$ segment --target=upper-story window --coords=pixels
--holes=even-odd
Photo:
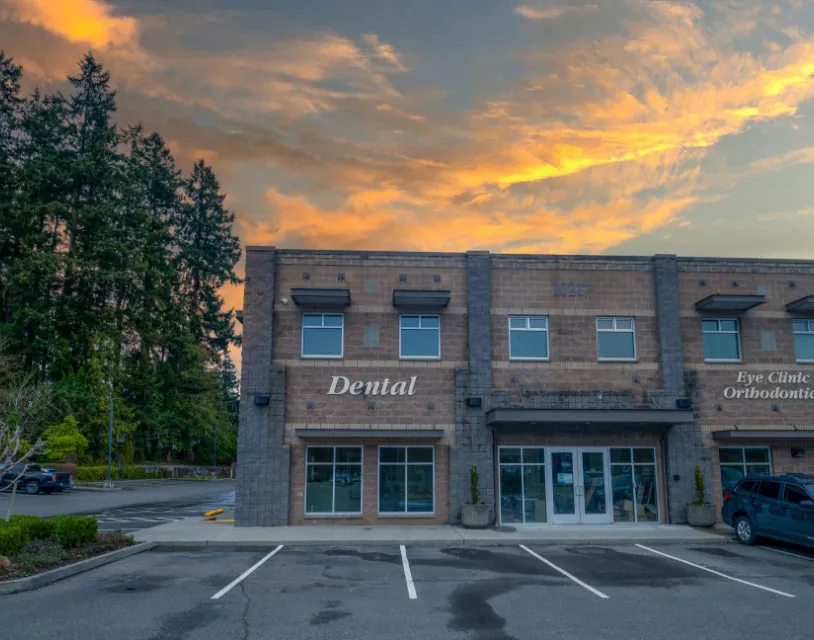
[[[792,320],[796,360],[799,362],[814,362],[814,320]]]
[[[596,319],[598,360],[636,360],[636,355],[634,319],[630,317],[599,317]]]
[[[302,319],[301,355],[305,358],[343,358],[344,314],[312,313],[304,313]]]
[[[548,318],[544,316],[509,316],[509,343],[510,359],[519,360],[549,360],[549,345]]]
[[[737,319],[703,319],[702,324],[704,359],[708,361],[739,361],[741,357],[739,323]]]
[[[441,354],[440,341],[440,315],[401,315],[400,320],[400,331],[399,352],[400,358],[419,359],[439,359]]]

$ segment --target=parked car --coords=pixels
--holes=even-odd
[[[0,479],[0,489],[7,490],[16,482],[18,489],[23,489],[27,494],[35,495],[41,492],[48,494],[62,491],[67,488],[73,487],[73,478],[70,474],[42,468],[39,464],[33,463],[25,464],[19,463],[6,470]]]
[[[796,474],[780,475],[748,475],[739,481],[731,491],[725,492],[721,515],[724,522],[733,527],[737,538],[742,544],[753,545],[759,536],[814,547],[814,475]]]

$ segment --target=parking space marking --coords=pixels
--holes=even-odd
[[[539,555],[521,543],[520,547],[527,552],[550,567],[568,578],[577,584],[582,587],[603,599],[608,599],[609,596],[583,582],[568,572],[554,564],[545,558]]]
[[[279,545],[272,551],[234,580],[225,587],[209,598],[215,600],[219,599],[247,577],[283,548],[284,545]]]
[[[796,554],[786,551],[774,548],[760,545],[759,548],[790,556],[802,559],[809,561],[814,562],[814,558],[802,555]]]
[[[795,598],[795,595],[784,592],[734,577],[709,568],[656,550],[637,543],[635,546],[642,549],[702,570],[726,579],[757,588],[778,595],[790,598]]]
[[[405,579],[407,587],[409,599],[413,600],[417,599],[417,595],[410,568],[405,545],[400,545],[400,548]]]

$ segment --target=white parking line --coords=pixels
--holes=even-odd
[[[406,552],[406,548],[405,545],[400,545],[400,548],[405,579],[407,587],[409,599],[413,600],[417,599],[417,595],[410,568]]]
[[[717,571],[659,551],[653,549],[640,544],[635,544],[635,546],[648,551],[662,556],[708,572],[723,578],[760,589],[769,592],[782,596],[795,599],[795,595],[780,591],[754,583],[737,578]]]
[[[608,599],[609,596],[588,585],[563,569],[554,564],[545,558],[539,555],[521,543],[520,547],[527,552],[553,569],[557,571],[582,587],[603,599]]]
[[[279,545],[272,551],[251,567],[237,578],[215,594],[210,598],[213,600],[219,599],[252,573],[269,559],[282,549],[284,545]]]
[[[790,556],[802,559],[809,561],[814,562],[814,558],[802,555],[792,553],[778,549],[770,547],[764,546],[760,546],[759,548]]]

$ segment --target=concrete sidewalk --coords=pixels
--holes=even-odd
[[[461,545],[573,544],[593,544],[614,545],[640,543],[645,544],[719,544],[728,542],[732,537],[679,525],[636,524],[592,525],[545,525],[514,528],[476,530],[446,525],[370,525],[317,525],[270,527],[236,527],[230,523],[206,522],[196,517],[137,531],[134,536],[137,542],[154,542],[161,547],[206,547],[213,546],[236,547],[263,547],[279,545],[384,544]],[[231,517],[223,513],[222,518]]]

